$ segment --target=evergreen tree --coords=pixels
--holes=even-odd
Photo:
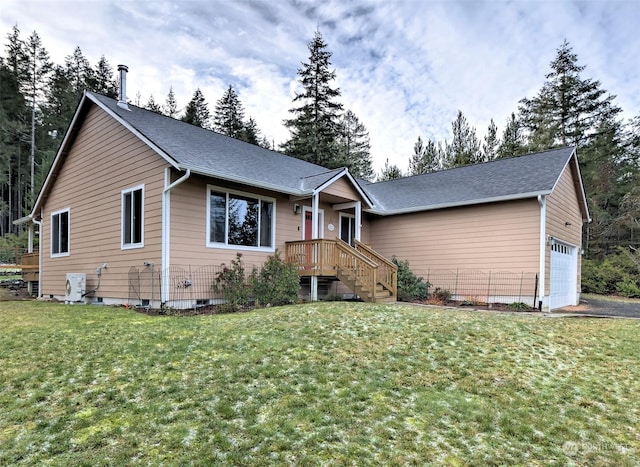
[[[514,113],[512,113],[506,124],[500,143],[497,149],[497,158],[509,158],[526,153],[525,140],[521,127],[521,124]]]
[[[372,180],[375,175],[372,165],[372,161],[370,153],[370,141],[369,134],[366,128],[352,111],[348,110],[342,117],[340,121],[340,132],[338,142],[340,153],[339,159],[345,162],[342,164],[346,166],[354,177],[368,180]]]
[[[30,162],[30,198],[29,205],[34,201],[35,193],[36,140],[36,115],[39,113],[47,80],[52,68],[52,64],[38,34],[34,31],[29,37],[25,43],[24,54],[26,58],[26,78],[29,80],[24,82],[25,86],[25,95],[29,98],[31,106],[31,127]]]
[[[447,160],[455,167],[463,166],[477,163],[482,161],[480,148],[480,144],[477,138],[475,128],[472,128],[468,123],[462,112],[459,110],[456,118],[452,123],[452,130],[453,136],[451,144],[447,145]]]
[[[178,112],[177,107],[177,103],[172,86],[171,86],[168,93],[164,108],[164,114],[172,118],[176,118]]]
[[[77,99],[79,99],[84,91],[90,87],[90,84],[93,80],[93,71],[88,60],[83,55],[80,47],[76,47],[73,53],[65,58],[65,72],[69,83]]]
[[[195,91],[191,100],[188,104],[185,110],[185,114],[181,120],[188,123],[204,128],[209,128],[209,113],[208,106],[200,89],[199,88]]]
[[[103,54],[87,80],[87,88],[92,91],[115,99],[118,97],[118,84],[114,76],[114,70]]]
[[[310,54],[308,63],[303,63],[302,68],[298,70],[299,81],[303,89],[302,93],[296,95],[293,101],[301,105],[290,110],[294,117],[284,122],[291,133],[291,138],[283,146],[283,151],[291,156],[312,162],[328,168],[335,168],[343,165],[337,140],[339,136],[339,113],[342,109],[342,105],[335,100],[340,96],[339,88],[333,88],[331,84],[335,77],[335,71],[330,69],[330,58],[332,53],[327,50],[327,45],[324,41],[320,32],[316,31],[315,36],[308,46]]]
[[[498,131],[497,127],[493,119],[491,119],[484,140],[482,147],[482,158],[484,162],[493,160],[497,158],[498,148],[500,144],[500,141],[497,135]]]
[[[396,179],[404,177],[401,170],[397,165],[389,163],[389,159],[387,157],[384,167],[381,172],[378,178],[378,181],[386,181]]]
[[[261,146],[260,130],[258,129],[256,121],[251,117],[245,122],[243,122],[243,127],[239,139],[252,144]]]
[[[244,109],[233,87],[230,84],[221,98],[217,101],[213,118],[213,129],[218,132],[237,139],[240,139],[245,129],[244,118]]]
[[[149,110],[156,113],[162,113],[162,107],[158,104],[156,103],[154,98],[152,94],[151,94],[147,103],[145,106],[145,109]]]
[[[600,87],[600,82],[589,79],[583,79],[580,75],[585,67],[577,64],[577,56],[572,50],[566,39],[558,50],[555,58],[551,63],[551,72],[546,75],[546,81],[537,95],[530,99],[525,98],[520,101],[519,109],[523,125],[528,131],[528,145],[531,150],[543,150],[560,145],[571,145],[580,146],[586,143],[595,133],[601,121],[611,120],[622,110],[613,104],[614,97]]]
[[[428,139],[425,144],[420,136],[414,146],[414,152],[409,161],[409,175],[417,175],[434,172],[442,168],[442,151],[438,144],[434,140]]]

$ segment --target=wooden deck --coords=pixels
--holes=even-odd
[[[35,252],[31,253],[24,253],[21,258],[21,262],[22,274],[23,280],[30,282],[35,282],[39,281],[39,252]]]
[[[397,266],[365,245],[356,241],[353,247],[339,239],[333,240],[317,239],[290,242],[286,242],[286,250],[285,257],[287,262],[295,265],[301,276],[328,276],[337,278],[346,285],[365,301],[369,302],[396,301],[397,293]]]

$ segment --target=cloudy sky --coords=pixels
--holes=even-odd
[[[172,85],[180,108],[185,107],[197,87],[202,90],[211,110],[229,84],[235,86],[247,115],[254,117],[263,133],[278,145],[290,136],[281,122],[288,117],[297,84],[297,68],[309,58],[308,44],[319,27],[331,53],[344,108],[354,111],[369,130],[375,169],[379,170],[387,158],[405,170],[417,136],[439,140],[450,138],[451,123],[460,109],[482,137],[492,117],[502,132],[506,120],[522,97],[532,97],[540,88],[558,47],[568,39],[581,64],[586,66],[583,77],[599,80],[605,90],[615,95],[627,118],[640,114],[639,76],[640,72],[640,0],[543,1],[539,0],[446,1],[424,0],[337,0],[317,1],[289,0],[141,0],[135,1],[83,0],[1,0],[0,25],[4,39],[16,23],[25,37],[37,30],[54,63],[62,64],[78,45],[93,65],[103,54],[114,67],[121,63],[129,66],[127,86],[129,98],[145,104],[151,95],[162,104]]]

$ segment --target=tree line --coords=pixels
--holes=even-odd
[[[377,178],[372,166],[369,133],[357,116],[340,103],[340,89],[335,86],[336,71],[331,68],[331,54],[321,32],[317,31],[308,45],[309,56],[297,71],[301,90],[293,99],[290,118],[282,122],[290,130],[290,138],[278,146],[264,136],[253,118],[245,115],[244,105],[231,84],[216,102],[212,113],[201,90],[197,89],[183,110],[179,108],[171,86],[163,103],[157,103],[153,95],[142,105],[139,92],[133,104],[174,118],[329,168],[347,167],[356,178],[385,180],[410,175],[416,175],[568,145],[577,146],[587,198],[593,221],[586,229],[584,246],[589,257],[602,257],[624,244],[640,248],[640,189],[638,183],[640,148],[640,116],[624,121],[614,96],[603,89],[599,81],[583,77],[585,66],[579,65],[577,57],[566,40],[560,47],[536,96],[522,98],[500,132],[492,118],[483,139],[478,137],[475,129],[460,110],[451,124],[451,139],[442,141],[419,136],[413,147],[407,174],[388,159]],[[83,91],[88,90],[116,98],[118,86],[113,67],[103,55],[95,65],[90,64],[78,46],[61,64],[53,64],[36,31],[24,39],[15,25],[8,35],[4,55],[0,62],[0,235],[18,232],[11,222],[29,212]]]

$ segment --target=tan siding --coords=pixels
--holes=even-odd
[[[547,197],[546,220],[546,234],[577,247],[580,252],[582,245],[582,216],[576,186],[574,183],[573,168],[569,165],[562,174],[551,195]],[[550,248],[547,247],[545,256],[546,270],[550,271]],[[580,291],[580,269],[581,255],[578,254],[578,291]],[[550,278],[550,274],[547,274],[545,280],[545,290],[549,291]],[[567,221],[571,225],[566,225]]]
[[[194,177],[188,181],[178,186],[171,193],[171,225],[170,240],[171,264],[177,266],[196,266],[226,264],[235,257],[237,252],[241,252],[246,263],[259,266],[273,253],[261,251],[215,248],[206,247],[206,207],[207,185],[212,183],[202,178]],[[302,239],[302,214],[295,215],[293,211],[294,202],[289,201],[288,196],[263,190],[223,182],[217,183],[213,181],[213,185],[252,194],[276,198],[276,239],[275,246],[280,252],[284,252],[285,242]],[[304,202],[298,201],[294,204],[304,205]],[[325,214],[329,211],[325,205]]]
[[[387,257],[395,256],[401,259],[408,259],[413,270],[422,274],[429,270],[446,270],[467,269],[489,271],[508,271],[516,273],[536,273],[538,269],[539,208],[536,199],[457,208],[388,217],[372,218],[370,225],[370,242],[372,247]]]
[[[362,198],[360,196],[348,180],[343,177],[339,179],[333,183],[328,187],[324,189],[322,193],[330,195],[338,196],[347,200],[359,200]]]
[[[49,197],[43,206],[43,225],[41,237],[43,257],[43,274],[41,280],[41,291],[44,296],[64,296],[66,272],[84,272],[87,276],[87,289],[95,288],[97,284],[96,269],[107,261],[108,269],[103,272],[97,297],[112,298],[126,298],[128,294],[128,271],[131,266],[141,267],[144,260],[160,265],[161,235],[161,196],[164,180],[163,168],[167,165],[162,159],[128,131],[105,113],[96,107],[92,106],[64,163]],[[144,247],[139,249],[121,250],[121,190],[144,184]],[[50,212],[70,207],[70,253],[68,257],[50,258]]]

